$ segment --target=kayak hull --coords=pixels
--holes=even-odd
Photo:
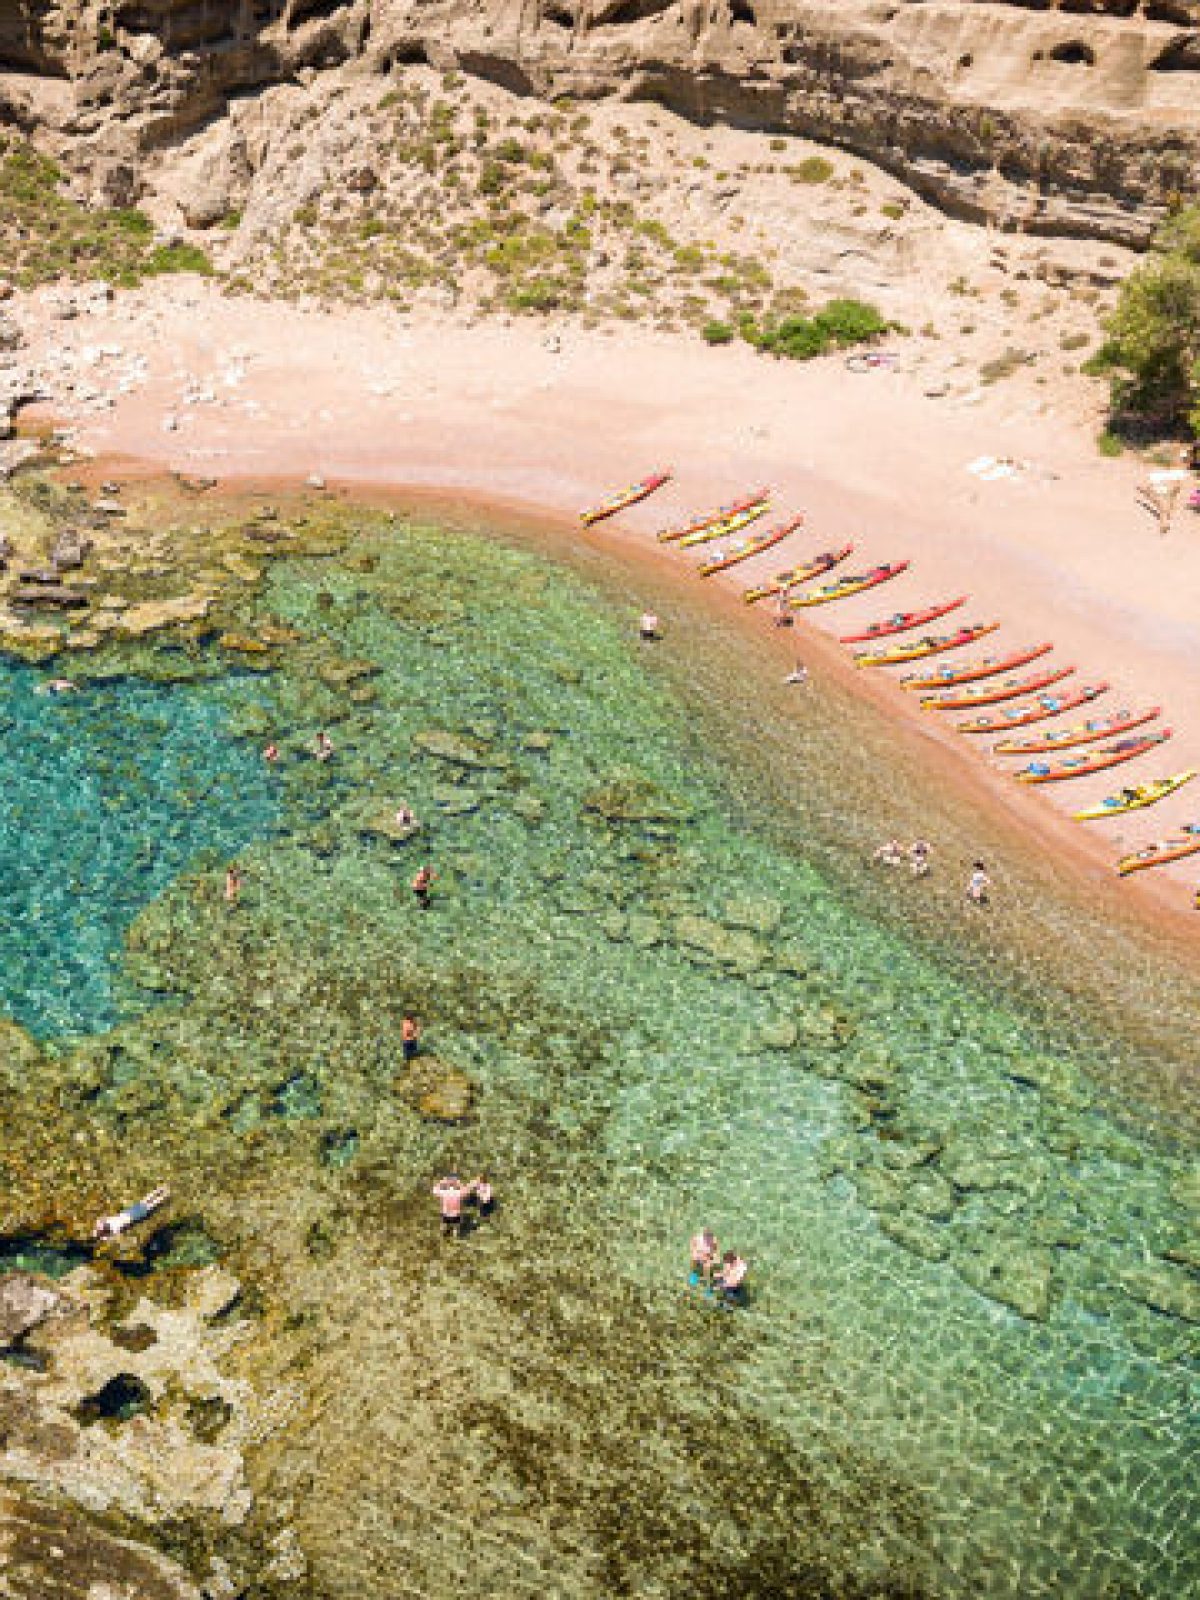
[[[1012,671],[1046,655],[1053,649],[1052,643],[1045,642],[1004,657],[990,658],[967,664],[951,672],[908,677],[903,680],[904,686],[911,690],[926,690],[957,687]]]
[[[1123,857],[1117,862],[1116,869],[1121,876],[1125,876],[1185,858],[1200,851],[1200,823],[1188,826],[1186,837],[1170,839],[1156,843]]]
[[[971,644],[999,628],[999,622],[985,625],[981,624],[960,629],[957,633],[875,652],[860,652],[854,657],[855,663],[858,667],[883,666],[911,662]]]
[[[1159,802],[1179,789],[1196,775],[1195,769],[1188,770],[1143,786],[1128,799],[1123,796],[1109,797],[1109,801],[1072,814],[1074,821],[1099,820],[1131,812]]]
[[[678,547],[689,548],[729,536],[766,514],[770,508],[769,502],[764,501],[746,508],[713,525],[683,537],[677,541]]]
[[[779,574],[764,584],[744,591],[743,598],[747,604],[753,604],[762,599],[771,597],[802,583],[810,581],[828,571],[848,557],[853,550],[853,544],[847,544],[838,550],[823,552],[808,563]]]
[[[584,527],[589,527],[643,500],[670,481],[672,474],[667,470],[644,479],[613,496],[599,505],[580,514],[580,520]]]
[[[925,710],[966,710],[997,703],[1031,692],[1037,692],[1072,675],[1074,666],[1040,674],[1021,680],[1007,680],[999,684],[989,684],[980,689],[942,696],[929,696],[922,699],[920,705]]]
[[[721,559],[705,562],[698,569],[700,576],[707,577],[729,568],[753,557],[778,544],[795,532],[803,525],[804,518],[800,516],[749,541],[746,547]]]
[[[1038,771],[1028,768],[1014,774],[1016,781],[1033,784],[1061,781],[1088,775],[1126,762],[1165,742],[1171,735],[1172,729],[1165,729],[1149,737],[1134,737],[1119,746],[1072,758],[1045,771]]]
[[[1094,700],[1106,692],[1110,686],[1106,682],[1088,686],[1061,697],[1044,695],[1024,707],[1009,708],[1010,714],[988,715],[955,725],[955,731],[965,734],[992,734],[1031,724],[1075,709]]]
[[[770,492],[764,488],[729,505],[719,508],[677,528],[660,530],[657,535],[659,542],[676,542],[731,518],[757,505],[765,505]]]
[[[899,575],[909,567],[908,560],[874,569],[869,573],[846,579],[808,594],[794,597],[790,602],[792,607],[801,608],[828,603],[863,592]]]
[[[1162,707],[1155,707],[1142,713],[1119,712],[1100,720],[1095,726],[1083,725],[1016,740],[1005,740],[992,747],[994,753],[1004,755],[1038,755],[1098,741],[1102,739],[1127,732],[1155,719],[1161,714]]]
[[[841,636],[839,642],[844,644],[867,643],[904,632],[939,619],[966,603],[968,595],[962,595],[950,601],[929,607],[923,610],[903,613],[871,625],[863,631]]]

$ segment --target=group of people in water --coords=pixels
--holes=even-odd
[[[732,1306],[745,1303],[748,1264],[736,1251],[729,1249],[722,1254],[712,1228],[704,1228],[691,1239],[689,1284],[693,1287],[702,1287],[706,1295],[713,1295],[723,1304]]]
[[[891,838],[876,848],[871,861],[890,867],[901,867],[907,862],[912,876],[919,878],[927,877],[931,870],[932,846],[924,839],[916,840],[906,847],[899,839]],[[964,889],[965,898],[972,904],[982,906],[989,905],[992,881],[983,860],[975,860]]]

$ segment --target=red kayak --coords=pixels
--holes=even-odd
[[[761,599],[770,597],[820,575],[836,566],[852,552],[854,544],[847,544],[839,549],[823,552],[807,563],[777,574],[762,585],[746,590],[743,595],[744,601],[750,605]]]
[[[744,542],[740,547],[733,546],[726,555],[705,562],[698,569],[700,576],[706,577],[729,568],[755,556],[779,543],[801,527],[804,521],[803,515],[799,515],[789,521]]]
[[[943,666],[933,673],[923,676],[906,676],[902,681],[906,688],[921,690],[949,687],[972,683],[1025,665],[1049,653],[1053,648],[1052,643],[1043,643],[1003,657],[987,657],[955,667]]]
[[[945,603],[931,606],[923,610],[897,613],[890,617],[871,625],[863,631],[839,637],[842,643],[870,642],[876,639],[900,633],[938,619],[964,604],[969,596],[963,595]]]
[[[598,505],[579,514],[585,527],[605,519],[646,498],[670,480],[671,472],[662,472],[650,476],[620,491]]]
[[[1161,713],[1162,707],[1155,707],[1139,714],[1124,708],[1107,717],[1090,719],[1085,723],[1022,738],[1005,740],[992,747],[994,753],[1006,755],[1035,755],[1092,742],[1116,734],[1127,732],[1157,718]]]
[[[1009,707],[998,713],[985,715],[956,725],[956,731],[968,734],[994,734],[1049,718],[1091,702],[1107,691],[1110,686],[1107,681],[1073,690],[1066,694],[1040,694],[1032,701],[1022,705]]]
[[[1040,783],[1063,780],[1100,771],[1132,759],[1171,738],[1172,730],[1168,728],[1149,735],[1134,735],[1112,746],[1078,754],[1053,765],[1040,761],[1035,761],[1014,775],[1019,782]]]
[[[1003,701],[1029,692],[1044,689],[1074,673],[1074,667],[1051,670],[1022,679],[1006,679],[997,684],[988,684],[979,689],[968,689],[960,694],[924,697],[920,702],[922,709],[943,710],[966,710]]]
[[[717,509],[677,528],[659,531],[657,538],[662,542],[672,542],[702,532],[719,523],[748,511],[765,503],[769,496],[769,490],[763,489],[729,505]]]

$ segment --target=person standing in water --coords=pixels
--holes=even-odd
[[[226,902],[231,906],[237,906],[240,902],[240,895],[243,879],[243,874],[235,862],[228,867],[225,876],[224,897]]]
[[[495,1204],[494,1191],[485,1173],[480,1172],[472,1181],[470,1185],[470,1192],[474,1199],[481,1217],[485,1217],[491,1214]]]
[[[973,870],[968,880],[965,891],[966,898],[970,903],[981,906],[988,906],[991,886],[991,880],[982,861],[976,860],[973,865]]]
[[[719,1249],[715,1235],[710,1228],[704,1228],[692,1238],[690,1246],[691,1264],[689,1282],[693,1287],[703,1282],[707,1287],[711,1282],[713,1270],[718,1259]]]
[[[412,892],[419,908],[423,910],[429,910],[431,887],[435,874],[428,865],[422,865],[418,870],[413,879],[411,885]]]
[[[433,1186],[432,1193],[439,1202],[443,1236],[461,1237],[463,1229],[463,1204],[468,1192],[456,1174],[450,1174]]]
[[[326,732],[322,730],[318,733],[314,742],[314,753],[317,760],[323,762],[328,761],[334,753],[334,745]]]
[[[743,1303],[745,1295],[745,1280],[749,1264],[733,1250],[727,1250],[722,1258],[721,1269],[712,1280],[721,1300],[728,1305]]]
[[[406,1064],[411,1062],[418,1054],[421,1029],[419,1022],[411,1013],[404,1013],[401,1024],[401,1040],[402,1058]]]

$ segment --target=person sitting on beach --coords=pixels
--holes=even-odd
[[[912,843],[909,849],[909,858],[912,875],[916,877],[922,877],[928,875],[930,868],[930,861],[931,845],[921,838]]]
[[[421,1030],[420,1024],[412,1014],[407,1012],[402,1016],[401,1029],[401,1041],[402,1057],[405,1063],[411,1062],[418,1053]]]
[[[692,1238],[690,1246],[691,1264],[689,1283],[695,1286],[700,1283],[709,1284],[718,1258],[719,1248],[715,1235],[710,1228],[704,1228]]]
[[[494,1190],[484,1173],[479,1173],[471,1182],[469,1190],[481,1217],[490,1215],[495,1206]]]
[[[323,762],[328,761],[334,753],[334,746],[326,731],[320,731],[317,735],[314,742],[314,753],[317,760]]]
[[[443,1235],[461,1237],[463,1229],[463,1204],[468,1191],[455,1173],[445,1177],[433,1186],[432,1193],[439,1201],[441,1222]]]
[[[874,852],[872,858],[874,862],[891,866],[897,866],[901,864],[904,858],[904,851],[903,847],[898,839],[893,838],[880,845]]]
[[[713,1285],[722,1301],[730,1305],[741,1303],[744,1299],[745,1291],[745,1280],[749,1264],[733,1250],[727,1250],[722,1257],[721,1270],[713,1277]]]
[[[655,641],[660,638],[660,621],[657,615],[650,610],[643,612],[639,620],[639,632],[641,639],[645,642]]]
[[[982,861],[975,861],[965,891],[966,897],[971,903],[979,905],[987,905],[989,901],[989,893],[991,886],[991,880]]]
[[[140,1200],[119,1213],[98,1219],[92,1230],[93,1238],[100,1240],[116,1238],[130,1228],[145,1220],[154,1212],[162,1207],[170,1198],[170,1188],[164,1185],[154,1189]]]

